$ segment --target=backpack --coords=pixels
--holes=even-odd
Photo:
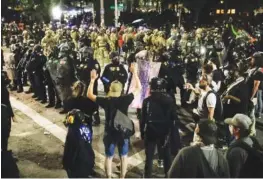
[[[203,176],[201,176],[199,177],[206,178],[224,178],[228,176],[229,174],[228,170],[224,170],[224,164],[227,163],[226,159],[220,156],[220,153],[218,149],[216,149],[217,153],[218,162],[217,171],[213,170],[204,154],[202,150],[199,146],[195,146],[196,150],[196,155],[198,154],[202,159],[204,162],[202,166],[203,167],[207,169],[207,172],[203,172]]]
[[[240,171],[240,173],[239,177],[246,178],[263,178],[263,150],[260,146],[258,142],[254,137],[250,137],[252,140],[254,144],[253,148],[244,142],[238,142],[233,145],[228,149],[231,150],[232,148],[239,147],[245,150],[248,154],[247,160]]]
[[[93,170],[95,163],[95,156],[94,151],[92,147],[92,126],[86,123],[87,117],[83,112],[77,109],[74,109],[68,113],[64,122],[65,125],[68,126],[68,131],[66,139],[63,157],[63,166],[65,170],[70,171],[71,177],[78,178],[88,178],[91,174]]]
[[[170,115],[168,115],[168,110],[166,109],[156,102],[154,102],[151,98],[147,98],[149,99],[146,104],[146,115],[147,113],[146,120],[146,132],[150,137],[154,137],[167,136],[170,132],[172,125],[172,121],[170,117]]]
[[[65,146],[63,158],[63,165],[65,170],[70,171],[71,175],[71,177],[78,178],[88,178],[92,173],[95,163],[95,155],[94,151],[90,142],[88,142],[88,138],[84,139],[82,133],[84,132],[82,132],[84,128],[83,126],[75,127],[77,126],[69,126],[69,128],[65,144]]]
[[[117,136],[121,136],[123,138],[128,138],[132,136],[135,133],[134,124],[132,120],[128,118],[128,116],[124,114],[119,110],[117,109],[115,116],[110,122],[109,125],[113,133],[117,135]]]
[[[212,90],[208,92],[204,98],[203,103],[203,109],[208,110],[208,108],[206,104],[206,102],[208,95],[212,93],[215,94],[216,98],[216,104],[214,114],[214,118],[217,123],[220,122],[222,122],[224,120],[223,117],[223,104],[220,97],[215,91]]]

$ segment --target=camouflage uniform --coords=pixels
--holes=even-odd
[[[78,44],[79,36],[79,32],[78,32],[76,27],[73,27],[73,28],[70,34],[72,35],[70,35],[73,41],[75,48],[76,49],[78,49]]]
[[[62,39],[63,39],[63,30],[62,29],[58,29],[56,32],[56,34],[54,38],[55,38],[56,44],[60,44]]]
[[[182,50],[182,54],[186,55],[188,51],[187,42],[188,37],[187,33],[184,33],[182,36],[182,38],[179,43],[180,43],[180,46]]]
[[[116,34],[116,30],[115,29],[111,32],[110,37],[110,47],[112,52],[119,50],[117,49],[118,47],[118,35]]]
[[[90,34],[91,44],[91,46],[94,50],[96,47],[96,40],[98,36],[98,33],[96,31],[92,31]]]
[[[167,40],[166,42],[166,46],[168,50],[172,48],[173,47],[176,40],[176,31],[173,29],[171,29],[171,35]]]
[[[105,30],[103,29],[102,28],[101,32],[96,39],[97,51],[97,53],[95,59],[97,59],[102,69],[106,64],[110,63],[109,62],[109,51],[108,46],[110,43],[108,38],[106,34],[105,35]]]
[[[53,31],[51,30],[47,30],[46,33],[45,37],[41,40],[41,45],[43,49],[44,52],[42,53],[46,56],[50,56],[50,52],[51,53],[53,49],[56,44],[56,39],[54,37]]]
[[[29,34],[27,30],[25,30],[22,32],[23,38],[23,43],[26,44],[28,43],[26,42],[28,42],[30,38]]]
[[[128,28],[127,33],[126,32],[124,36],[123,34],[123,37],[124,43],[128,43],[129,40],[133,40],[132,41],[134,40],[133,29],[132,28]]]
[[[144,42],[146,46],[146,50],[150,50],[152,44],[151,39],[151,35],[152,31],[150,30],[148,30],[145,35],[143,39]]]
[[[152,46],[151,50],[155,52],[157,52],[157,48],[158,44],[157,46],[158,31],[156,28],[153,32],[153,34],[151,36],[151,42]]]
[[[156,50],[156,51],[158,54],[162,53],[165,48],[166,48],[166,44],[165,33],[162,31],[161,30],[158,34],[157,39],[156,37],[156,42],[155,42],[157,47]]]
[[[199,44],[200,46],[201,44],[201,39],[203,31],[203,29],[199,28],[195,31],[195,42]]]

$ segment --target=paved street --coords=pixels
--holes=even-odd
[[[64,147],[63,147],[65,140],[67,129],[63,124],[65,116],[58,113],[61,109],[47,109],[43,106],[47,104],[42,104],[31,98],[32,94],[30,94],[11,92],[11,103],[14,109],[17,122],[13,123],[11,134],[9,141],[9,149],[13,151],[13,155],[17,160],[17,164],[19,168],[21,177],[48,178],[63,177],[67,177],[66,173],[62,168],[62,158]],[[137,132],[131,139],[129,155],[129,164],[127,177],[132,178],[137,178],[142,176],[144,165],[145,156],[143,146],[143,141],[137,138],[138,134]],[[104,115],[104,111],[100,108],[101,125],[93,128],[94,133],[93,142],[93,147],[95,151],[96,159],[95,170],[97,174],[97,177],[105,177],[104,172],[104,158],[105,160],[103,141],[104,126],[105,120]],[[183,145],[188,145],[190,140],[192,139],[192,132],[189,128],[188,125],[192,120],[188,112],[182,108],[178,108],[178,115],[181,123],[180,128],[180,132],[182,139]],[[157,160],[154,161],[153,177],[164,177],[162,169],[157,167]],[[119,162],[119,158],[116,154],[113,161],[114,161],[113,177],[118,177],[119,171],[118,166]],[[138,121],[136,118],[134,109],[129,109],[129,116],[134,122],[137,129],[138,129]],[[258,138],[262,145],[263,143],[263,134],[262,130],[258,130]],[[179,93],[177,93],[176,98],[179,103]],[[24,87],[25,92],[29,87]],[[98,89],[102,89],[101,84]],[[180,103],[176,104],[180,106]]]
[[[17,122],[12,124],[12,129],[11,136],[9,140],[9,147],[13,152],[14,156],[17,160],[17,163],[22,177],[66,177],[66,173],[62,168],[62,164],[61,164],[63,152],[63,146],[67,130],[64,126],[62,122],[65,116],[58,114],[59,110],[51,109],[46,109],[43,104],[38,103],[31,98],[32,94],[28,94],[12,92],[11,95],[11,103],[15,110]],[[144,166],[144,160],[145,158],[142,140],[136,139],[134,135],[131,139],[131,143],[129,155],[129,167],[127,177],[141,177]],[[104,113],[102,109],[100,111],[102,122],[100,126],[94,128],[93,148],[94,148],[96,156],[96,165],[95,170],[99,177],[104,177],[104,149],[102,140],[104,127]],[[179,113],[184,113],[184,115],[179,115],[182,124],[181,129],[186,137],[182,137],[183,143],[188,143],[191,133],[185,126],[190,122],[186,116],[186,112],[180,109]],[[114,177],[117,177],[119,171],[116,166],[120,163],[117,154],[114,157]],[[155,160],[154,177],[163,177],[162,173],[162,169],[158,168]],[[134,111],[130,109],[129,116],[136,122]],[[261,142],[263,141],[263,132],[258,129],[258,135]]]
[[[62,122],[65,116],[58,113],[58,110],[52,109],[45,109],[43,104],[36,102],[32,99],[30,94],[28,95],[23,93],[19,94],[12,92],[11,103],[15,110],[15,114],[17,119],[17,123],[13,123],[11,135],[9,142],[10,143],[9,148],[14,152],[14,157],[18,159],[18,165],[21,172],[21,176],[26,177],[65,177],[66,175],[62,168],[61,162],[63,151],[63,145],[65,138],[67,129],[64,126]],[[142,140],[136,139],[134,135],[131,139],[131,146],[129,154],[129,168],[128,177],[140,177],[142,173],[141,172],[144,166],[144,153]],[[104,129],[104,115],[102,110],[100,110],[102,121],[101,125],[93,128],[94,132],[93,145],[96,157],[96,171],[100,176],[104,174],[104,147],[102,142]],[[118,166],[119,162],[117,154],[114,158],[114,164]],[[132,117],[134,117],[134,113],[132,110],[130,113]],[[118,169],[115,167],[116,177],[118,173]],[[156,166],[156,171],[162,174]],[[162,175],[156,175],[156,177],[162,177]]]

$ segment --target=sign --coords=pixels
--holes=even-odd
[[[124,6],[123,4],[118,4],[117,9],[119,10],[123,10]],[[113,6],[110,6],[110,9],[115,10],[115,5],[111,5]]]
[[[104,9],[101,9],[100,12],[100,14],[105,14],[105,13]]]
[[[160,70],[161,64],[160,62],[151,62],[147,60],[139,60],[137,61],[138,69],[138,76],[140,80],[142,87],[141,91],[140,92],[134,99],[130,106],[130,107],[135,108],[142,108],[142,104],[144,99],[148,97],[150,93],[150,87],[149,83],[151,80],[153,78],[158,76]],[[133,75],[129,90],[129,93],[134,90],[135,86],[135,80]]]

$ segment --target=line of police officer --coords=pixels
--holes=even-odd
[[[163,63],[158,77],[165,78],[168,83],[168,91],[173,97],[177,87],[179,87],[181,92],[181,104],[184,105],[187,100],[187,93],[183,87],[185,82],[184,73],[188,83],[195,84],[200,76],[200,67],[210,58],[215,57],[219,59],[219,65],[236,60],[240,58],[240,54],[235,52],[241,49],[250,49],[247,43],[239,45],[236,50],[228,50],[226,41],[231,41],[228,39],[223,39],[221,35],[229,31],[229,28],[198,29],[190,32],[186,32],[182,29],[172,29],[169,38],[165,38],[165,33],[156,29],[152,30],[144,28],[135,29],[131,27],[125,29],[121,28],[118,34],[116,28],[99,28],[95,26],[90,26],[82,25],[79,29],[74,25],[71,29],[67,26],[57,26],[55,33],[53,26],[46,26],[45,36],[41,40],[41,45],[33,46],[41,39],[36,36],[38,33],[40,38],[42,30],[34,24],[33,33],[29,30],[24,30],[22,34],[22,39],[18,36],[11,40],[11,50],[14,55],[12,60],[16,69],[16,73],[13,85],[13,90],[23,91],[23,85],[27,84],[27,76],[30,82],[30,89],[27,93],[34,92],[33,97],[43,103],[47,103],[46,89],[45,85],[47,85],[49,103],[46,107],[54,107],[59,108],[62,100],[64,110],[60,113],[66,113],[69,109],[66,101],[72,96],[72,91],[71,87],[74,82],[80,80],[86,87],[89,82],[89,72],[93,67],[99,71],[104,68],[101,79],[104,85],[105,92],[107,92],[110,84],[113,80],[118,80],[125,84],[128,76],[124,66],[120,63],[121,57],[120,53],[115,53],[118,49],[124,56],[124,61],[129,63],[138,59],[138,52],[144,50],[148,51],[146,59]],[[225,49],[226,59],[218,57],[223,55],[222,50]],[[94,90],[97,92],[97,83]],[[27,47],[21,47],[27,43]],[[32,41],[31,37],[37,40]]]

